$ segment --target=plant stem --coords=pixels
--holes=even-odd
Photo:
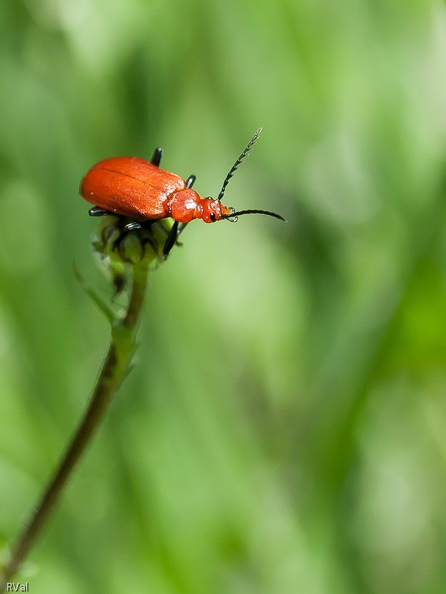
[[[7,584],[15,574],[32,547],[45,525],[51,512],[58,500],[76,464],[82,455],[103,418],[112,397],[120,386],[128,371],[135,349],[136,329],[144,299],[148,274],[148,260],[144,259],[131,267],[133,271],[132,287],[125,316],[113,319],[111,343],[89,405],[59,465],[51,478],[38,503],[15,544],[0,576],[0,593],[4,592]]]

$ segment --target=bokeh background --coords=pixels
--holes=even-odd
[[[108,325],[74,280],[72,262],[95,289],[110,294],[107,281],[91,254],[90,238],[98,222],[87,216],[88,205],[78,195],[79,180],[96,160],[117,154],[150,157],[155,146],[165,148],[163,167],[184,176],[197,174],[196,189],[204,195],[216,195],[228,169],[259,125],[264,134],[227,189],[226,202],[237,208],[265,208],[281,212],[289,223],[258,216],[208,226],[197,220],[184,233],[183,244],[151,276],[135,365],[21,574],[35,594],[121,594],[125,592],[167,594],[254,594],[444,593],[446,589],[446,330],[446,214],[445,195],[446,81],[446,10],[441,1],[215,0],[211,2],[170,0],[7,0],[0,3],[0,529],[4,546],[17,535],[85,408],[109,342]]]

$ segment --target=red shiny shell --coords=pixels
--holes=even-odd
[[[135,157],[117,157],[100,161],[89,170],[81,182],[80,193],[89,202],[106,210],[120,215],[148,219],[159,219],[169,216],[168,205],[172,194],[187,187],[185,181],[180,177],[164,170],[143,159]]]

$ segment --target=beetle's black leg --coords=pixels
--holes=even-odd
[[[177,235],[177,239],[182,232],[183,232],[185,228],[188,224],[189,223],[182,223],[178,226]]]
[[[181,223],[175,222],[172,227],[166,240],[163,250],[163,254],[167,256],[177,241],[179,236],[183,231],[187,225],[187,223]],[[178,245],[182,245],[179,242]]]
[[[123,228],[123,233],[129,232],[134,230],[138,230],[142,228],[142,224],[138,222],[134,221],[134,222],[127,223]]]
[[[119,249],[120,245],[123,240],[131,231],[140,230],[143,225],[139,222],[133,221],[126,224],[119,229],[119,234],[113,244],[113,249]],[[124,221],[121,217],[121,223]]]
[[[154,152],[151,161],[151,163],[156,166],[159,166],[161,159],[163,151],[163,149],[159,147],[157,147]]]
[[[97,206],[92,207],[94,208],[89,209],[89,215],[92,216],[98,216],[113,215],[113,213],[102,208]]]
[[[179,224],[176,220],[171,228],[163,248],[163,253],[166,257],[168,255],[175,244],[178,236],[178,228]]]
[[[188,189],[192,188],[193,185],[196,179],[196,177],[195,175],[191,175],[187,178],[186,183],[186,188]]]

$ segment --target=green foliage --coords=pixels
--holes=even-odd
[[[150,157],[156,145],[165,148],[162,166],[184,177],[197,174],[195,189],[204,195],[216,195],[229,168],[258,126],[264,126],[261,138],[228,187],[225,197],[231,207],[272,209],[288,218],[287,225],[265,217],[242,217],[237,224],[192,222],[165,263],[152,273],[134,371],[127,378],[101,429],[26,567],[33,592],[93,593],[152,592],[159,594],[292,594],[401,593],[430,594],[444,593],[445,491],[446,294],[445,185],[445,8],[435,2],[311,2],[307,0],[182,2],[28,0],[0,4],[0,199],[2,219],[0,254],[0,535],[7,541],[15,538],[84,410],[107,346],[109,328],[76,283],[71,262],[103,294],[110,290],[90,257],[89,240],[98,223],[86,215],[89,205],[77,196],[79,181],[95,160],[120,154]]]

